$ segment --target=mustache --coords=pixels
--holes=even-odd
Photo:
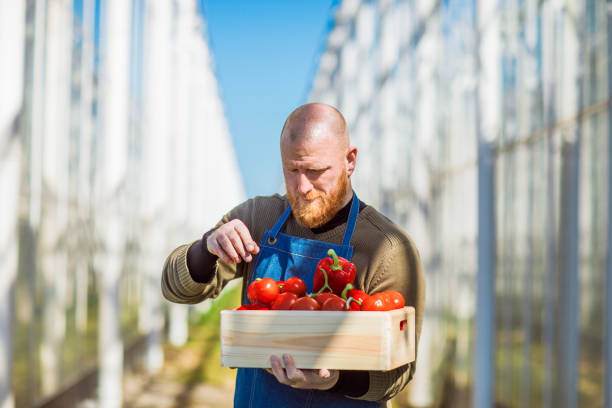
[[[315,191],[310,191],[309,193],[302,195],[303,194],[298,194],[298,197],[303,199],[304,200],[312,200],[323,196],[323,194]]]

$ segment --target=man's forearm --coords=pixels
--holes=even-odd
[[[352,397],[359,397],[365,394],[369,388],[369,375],[368,371],[360,371],[342,370],[337,382],[329,391]]]
[[[204,235],[204,237],[190,246],[187,253],[187,266],[191,277],[195,282],[202,283],[210,283],[214,276],[216,264],[218,257],[209,252],[206,246],[206,239],[210,231]]]
[[[385,401],[391,399],[403,389],[412,378],[414,370],[414,362],[413,362],[388,371],[368,371],[368,391],[364,394],[354,398],[372,401]]]
[[[187,261],[187,254],[190,244],[186,244],[178,247],[169,255],[165,262],[162,274],[161,285],[162,293],[167,300],[178,303],[198,303],[206,298],[205,290],[208,285],[196,282],[192,279],[188,270]]]

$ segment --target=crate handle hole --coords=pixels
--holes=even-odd
[[[405,320],[400,321],[400,331],[403,331],[406,326],[407,322],[406,318]]]

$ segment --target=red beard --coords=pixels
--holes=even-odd
[[[312,190],[307,194],[303,196],[298,193],[293,193],[287,190],[287,196],[292,209],[293,214],[300,225],[307,228],[315,228],[323,225],[331,220],[337,212],[341,209],[348,185],[348,179],[345,169],[340,176],[336,185],[332,191],[328,194],[316,190]],[[309,203],[303,200],[316,200]]]

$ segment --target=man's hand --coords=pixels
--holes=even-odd
[[[242,259],[246,262],[250,262],[254,259],[251,254],[257,254],[259,251],[259,247],[252,238],[248,229],[244,223],[238,219],[234,219],[222,225],[208,236],[206,244],[209,252],[217,256],[227,263],[240,263]]]
[[[333,387],[339,379],[339,371],[335,370],[321,369],[297,369],[294,361],[291,355],[287,354],[282,355],[285,368],[282,367],[279,357],[274,355],[270,356],[271,368],[266,370],[270,373],[273,374],[280,383],[296,388],[305,389],[310,389],[327,390]]]

